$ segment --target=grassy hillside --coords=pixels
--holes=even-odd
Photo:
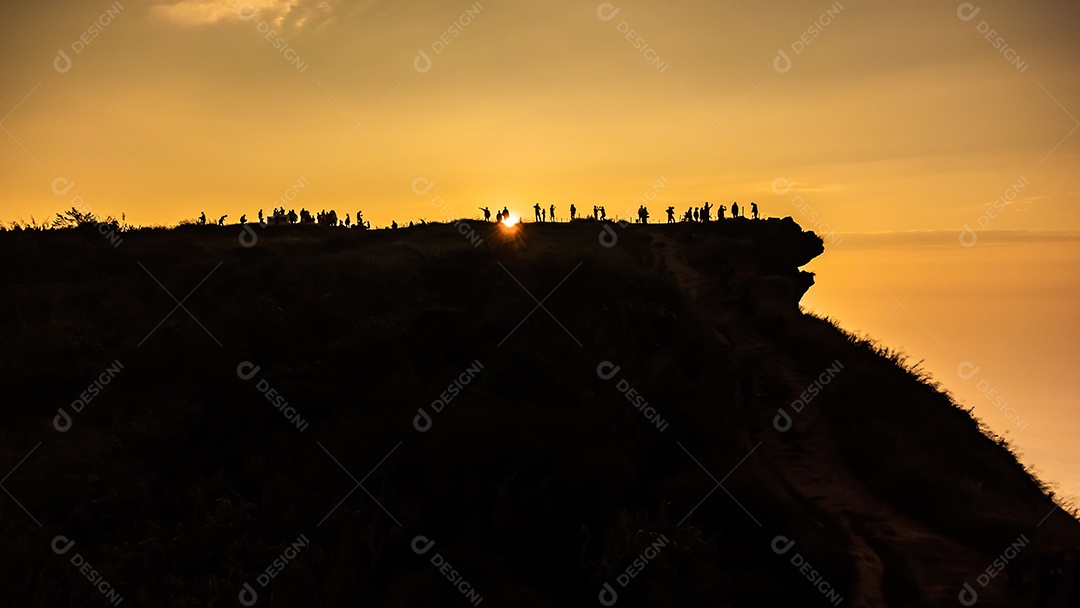
[[[0,496],[1,586],[11,605],[109,605],[108,587],[130,605],[232,605],[254,597],[263,606],[431,605],[596,606],[608,584],[622,605],[709,606],[833,605],[829,593],[851,605],[880,589],[892,605],[930,605],[970,583],[984,600],[1027,602],[1040,591],[1039,556],[1076,546],[1077,528],[1001,444],[982,433],[976,421],[896,356],[797,309],[813,279],[797,269],[822,251],[821,240],[787,220],[731,221],[707,225],[625,226],[592,222],[507,228],[478,222],[365,232],[309,227],[187,227],[123,232],[120,245],[93,228],[0,233],[0,321],[2,325],[0,455],[8,495]],[[975,577],[1021,534],[1032,541],[1011,566],[1018,587],[1010,596],[1003,573],[983,589]],[[781,433],[774,419],[834,361],[843,366]],[[945,562],[958,573],[937,581],[927,559]],[[71,559],[77,551],[100,575],[88,578]],[[56,537],[76,541],[73,549],[58,555]],[[890,539],[886,526],[927,546]],[[784,554],[778,536],[796,543]]]

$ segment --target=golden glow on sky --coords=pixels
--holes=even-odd
[[[77,202],[137,224],[171,224],[194,217],[267,213],[300,179],[307,182],[288,207],[363,213],[376,226],[442,220],[441,202],[462,217],[476,217],[477,206],[507,204],[521,214],[536,200],[566,216],[569,204],[633,210],[645,196],[656,218],[669,203],[681,210],[708,200],[758,202],[765,216],[792,216],[823,231],[954,229],[973,225],[1020,180],[1027,182],[988,219],[986,229],[1080,229],[1080,198],[1074,173],[1080,159],[1077,3],[1061,1],[1019,5],[1001,0],[979,3],[977,13],[951,3],[683,3],[676,7],[644,2],[592,3],[528,0],[512,3],[359,0],[190,0],[132,3],[95,1],[64,5],[15,0],[5,6],[0,103],[0,221],[43,219]],[[411,186],[418,177],[435,186],[421,196]],[[52,185],[58,177],[75,186],[61,196]]]
[[[363,215],[374,227],[480,216],[479,207],[511,209],[511,224],[538,202],[565,220],[572,202],[584,216],[597,204],[623,219],[645,201],[658,222],[665,208],[757,202],[764,217],[789,216],[826,237],[827,253],[810,267],[822,271],[806,303],[919,358],[927,357],[935,374],[976,402],[983,396],[949,375],[960,358],[979,361],[988,380],[1032,422],[1021,441],[1046,467],[1080,472],[1080,453],[1066,453],[1064,429],[1080,429],[1076,400],[1077,291],[1058,293],[1065,276],[1076,277],[1077,241],[1045,237],[1044,230],[1080,232],[1080,3],[1070,0],[949,2],[921,0],[906,2],[655,2],[315,0],[88,0],[77,2],[5,0],[0,54],[0,222],[42,220],[73,206],[144,226],[226,215],[229,223],[280,207]],[[920,239],[908,230],[947,234],[940,251],[912,242],[876,254],[858,239]],[[991,245],[999,232],[1020,244],[1047,245],[1028,266],[1018,265]],[[939,262],[948,260],[906,304],[915,316],[891,308]],[[1007,430],[1009,421],[986,409],[988,422]],[[969,296],[974,292],[997,305],[995,315]],[[1069,466],[1049,465],[1049,453]]]
[[[951,231],[932,234],[845,238],[808,265],[817,282],[802,299],[804,308],[836,319],[847,329],[870,336],[918,361],[965,407],[974,407],[974,412],[993,432],[1005,436],[1022,455],[1022,462],[1030,466],[1061,495],[1080,498],[1080,452],[1075,441],[1080,432],[1080,375],[1075,374],[1080,336],[1080,234],[1065,235],[994,234],[971,247],[960,246]]]

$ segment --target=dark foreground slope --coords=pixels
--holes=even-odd
[[[93,229],[0,235],[0,321],[2,325],[0,445],[0,540],[0,604],[41,606],[104,605],[179,606],[447,605],[588,606],[617,599],[620,606],[902,606],[955,605],[964,592],[986,606],[1031,605],[1048,590],[1047,561],[1078,545],[1077,528],[1005,449],[984,435],[969,414],[879,349],[799,311],[796,303],[813,279],[797,269],[822,251],[820,240],[788,220],[643,227],[586,222],[505,228],[479,222],[364,233],[327,229],[208,227],[126,233],[119,248]],[[1051,605],[1064,605],[1072,582],[1070,552]]]

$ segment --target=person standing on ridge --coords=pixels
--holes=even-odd
[[[738,218],[739,216],[739,208],[737,202],[733,202],[732,209],[732,214],[733,218]]]
[[[675,209],[674,206],[670,206],[666,209],[667,217],[667,223],[671,224],[675,222],[675,218],[674,213]]]
[[[570,221],[572,221],[575,219],[576,211],[576,206],[572,203],[570,206]]]
[[[534,206],[534,211],[535,219],[536,223],[541,221],[541,208],[538,202]]]
[[[555,206],[553,203],[550,207],[550,211],[549,218],[551,222],[555,222]]]
[[[759,219],[759,214],[758,207],[755,202],[751,202],[751,207],[752,219]]]
[[[491,214],[489,208],[485,207],[481,207],[480,210],[483,211],[484,215],[484,220],[486,221],[490,221]]]

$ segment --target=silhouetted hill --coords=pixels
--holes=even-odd
[[[345,606],[594,606],[615,599],[622,606],[952,606],[972,592],[984,606],[1033,605],[1055,580],[1052,561],[1068,549],[1052,606],[1067,605],[1078,538],[1076,521],[1059,509],[1005,446],[899,355],[800,312],[798,302],[814,279],[798,268],[823,252],[822,240],[787,219],[642,226],[586,221],[506,227],[474,221],[365,232],[307,226],[189,227],[124,231],[121,244],[94,228],[0,233],[2,441],[0,604],[18,606],[116,605],[143,606]]]

